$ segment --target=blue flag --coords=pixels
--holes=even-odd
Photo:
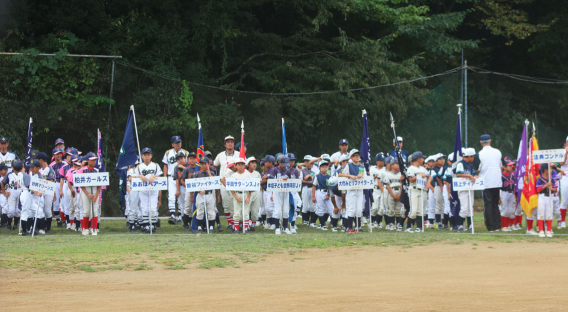
[[[370,146],[368,126],[367,118],[367,114],[366,110],[363,110],[363,132],[361,144],[360,149],[361,162],[363,163],[366,172],[369,173],[370,169]],[[364,190],[365,200],[365,207],[364,214],[366,217],[370,217],[370,201],[372,198],[372,190]]]
[[[454,148],[453,158],[451,159],[452,163],[452,170],[454,174],[456,165],[457,167],[457,163],[463,156],[462,152],[461,129],[461,108],[458,109],[457,126]],[[452,182],[450,182],[451,191],[450,192],[450,205],[452,216],[457,222],[460,210],[461,209],[458,194],[457,192],[453,190]],[[458,159],[458,153],[461,156]]]
[[[116,167],[116,171],[120,178],[119,185],[119,203],[122,211],[124,211],[125,203],[125,196],[127,192],[126,187],[126,174],[129,166],[134,166],[137,160],[137,156],[134,139],[133,130],[133,108],[131,107],[128,118],[124,137],[123,142],[121,146]]]
[[[33,130],[33,121],[31,117],[30,116],[29,124],[27,141],[26,148],[25,159],[24,164],[29,166],[31,159],[32,138]]]

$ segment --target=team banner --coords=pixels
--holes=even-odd
[[[422,190],[426,190],[427,179],[421,176],[422,175],[417,175],[416,184],[417,182],[417,188],[421,189]]]
[[[55,189],[56,185],[55,182],[51,182],[47,180],[43,179],[40,179],[36,176],[35,176],[31,178],[30,189],[32,191],[38,192],[44,195],[46,195],[51,196],[55,194]]]
[[[267,191],[270,192],[299,192],[301,189],[302,184],[302,180],[300,179],[289,179],[285,180],[281,179],[268,179],[267,182]]]
[[[553,162],[562,162],[564,161],[565,149],[554,149],[550,150],[537,150],[533,151],[532,156],[533,163],[538,164]]]
[[[260,179],[258,178],[227,178],[226,181],[226,190],[229,191],[259,191],[260,189]]]
[[[73,175],[73,186],[76,187],[99,186],[104,186],[109,185],[109,172],[99,172],[97,173],[78,173]]]
[[[341,190],[356,190],[373,189],[374,185],[373,182],[373,178],[370,176],[363,176],[363,178],[354,180],[344,177],[339,177],[338,180],[338,189]]]
[[[167,190],[167,177],[155,177],[152,183],[147,182],[143,182],[140,178],[133,178],[132,180],[131,191],[150,191]]]
[[[485,189],[484,182],[483,178],[479,177],[480,178],[476,178],[476,180],[474,184],[469,178],[454,178],[452,183],[453,185],[453,190],[456,191],[464,191],[479,190],[483,190]]]
[[[214,176],[210,177],[186,179],[185,178],[186,188],[186,192],[197,192],[211,190],[220,189],[221,185],[220,178],[219,176]]]

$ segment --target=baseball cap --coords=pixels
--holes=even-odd
[[[37,168],[41,167],[39,160],[36,159],[31,161],[29,166],[31,167],[29,168],[34,167],[39,167]]]
[[[265,162],[269,162],[274,163],[276,161],[274,156],[270,155],[266,155],[264,159],[261,161]]]
[[[510,165],[515,165],[515,162],[511,159],[509,157],[505,157],[505,165],[509,166]]]
[[[174,135],[176,136],[172,136],[171,139],[171,143],[177,143],[182,141],[180,136]]]
[[[381,153],[378,153],[375,157],[375,161],[382,161],[386,160],[384,159],[384,155],[381,151]]]
[[[428,157],[424,160],[427,162],[434,161],[434,155]]]
[[[0,170],[5,170],[9,168],[3,163],[0,163]]]
[[[393,139],[393,143],[395,143],[396,140],[400,141],[398,142],[403,142],[403,138],[401,136],[397,136],[397,139],[395,139],[397,140]]]
[[[359,150],[355,149],[353,149],[349,152],[349,156],[350,158],[352,157],[356,154],[360,154]]]
[[[409,163],[415,160],[414,159],[412,156],[412,155],[409,155],[407,159],[407,160]]]
[[[63,155],[64,151],[63,148],[54,148],[52,151],[52,155],[59,154],[57,153],[62,153]]]
[[[288,153],[287,156],[289,159],[290,160],[296,160],[296,158],[294,154],[292,153]]]
[[[242,163],[246,163],[246,160],[243,158],[239,158],[233,163],[235,164]]]
[[[475,154],[475,149],[473,148],[466,148],[463,152],[463,156],[465,157],[470,156],[474,156]]]
[[[148,153],[152,154],[152,152],[151,148],[147,147],[146,147],[142,149],[142,154]]]
[[[187,155],[188,159],[190,157],[196,157],[196,153],[194,152],[189,152]]]
[[[37,157],[36,158],[47,162],[48,161],[48,157],[46,153],[42,152],[38,152],[40,153],[37,153]]]
[[[229,169],[234,166],[234,163],[228,163],[227,165],[227,169]]]
[[[73,148],[71,147],[69,147],[65,149],[65,154],[76,154],[73,152]]]
[[[9,143],[9,139],[8,138],[3,136],[4,137],[0,137],[0,143]]]
[[[330,159],[330,155],[325,153],[320,156],[321,159],[325,159],[329,160]]]
[[[393,165],[394,164],[398,164],[398,163],[397,159],[393,158],[390,159],[390,164]]]
[[[491,140],[491,136],[488,134],[484,134],[480,136],[480,141],[487,141]]]
[[[284,167],[289,167],[289,163],[290,159],[285,155],[281,155],[283,156],[281,157],[279,163]]]
[[[201,163],[209,163],[209,159],[208,157],[204,157],[198,162]]]
[[[319,166],[325,165],[329,165],[329,162],[325,160],[323,160],[319,162]]]
[[[181,157],[186,157],[186,154],[182,151],[177,154],[176,159],[177,159]]]
[[[23,167],[23,163],[20,161],[15,161],[11,163],[13,170],[18,171],[20,171]]]
[[[210,151],[206,151],[205,150],[204,155],[208,157],[212,156],[212,153]]]
[[[233,137],[230,135],[229,135],[224,138],[224,142],[228,141],[229,140],[233,140],[234,141],[235,140],[234,137]]]
[[[439,153],[437,154],[436,155],[436,160],[438,160],[442,158],[446,158],[445,155],[441,154],[443,153]]]
[[[349,144],[347,139],[342,139],[339,141],[339,145],[346,144],[348,145]]]
[[[418,151],[414,152],[411,156],[413,161],[418,160],[416,159],[423,158],[424,160],[425,156],[421,151]]]
[[[303,159],[305,160],[303,161],[309,161],[313,158],[312,157],[311,155],[305,155]]]
[[[347,161],[349,160],[349,156],[347,154],[344,154],[340,155],[340,156],[338,160],[339,160],[339,162]]]
[[[448,157],[449,160],[452,161],[454,156],[454,153],[453,152],[449,154]]]
[[[263,166],[265,162],[266,161],[262,160],[260,162],[260,166]]]
[[[236,149],[240,149],[241,145],[241,142],[237,142],[239,143],[236,143],[235,148]],[[244,143],[245,146],[248,146],[249,143]]]
[[[247,165],[251,162],[255,162],[258,160],[254,157],[250,157],[247,159],[246,160],[245,164]]]
[[[96,160],[97,158],[97,157],[94,153],[91,152],[87,153],[84,157],[85,159],[90,160]]]
[[[65,143],[63,139],[62,138],[58,138],[58,140],[57,138],[54,145],[60,144],[64,144]]]

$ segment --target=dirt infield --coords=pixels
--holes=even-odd
[[[41,311],[69,311],[74,310],[105,311],[129,311],[134,310],[151,311],[206,310],[256,310],[287,311],[291,310],[372,311],[384,310],[447,311],[486,311],[565,310],[568,306],[568,297],[564,292],[568,279],[568,247],[563,243],[480,243],[438,244],[412,248],[388,247],[313,249],[291,255],[285,254],[269,256],[266,260],[236,268],[173,270],[115,271],[69,274],[38,274],[8,270],[0,271],[0,304],[3,311],[33,311],[41,307]]]

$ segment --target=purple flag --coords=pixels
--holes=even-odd
[[[367,114],[366,110],[363,110],[363,132],[360,150],[361,161],[363,162],[365,169],[368,175],[370,168],[370,146],[368,126],[367,118]],[[364,190],[365,199],[365,203],[364,214],[366,217],[370,218],[370,203],[373,199],[372,198],[372,190]]]
[[[515,181],[516,183],[515,190],[517,201],[517,206],[519,205],[522,195],[523,183],[526,170],[527,156],[527,128],[529,123],[527,119],[524,127],[518,153],[517,160],[517,168],[515,174]]]

